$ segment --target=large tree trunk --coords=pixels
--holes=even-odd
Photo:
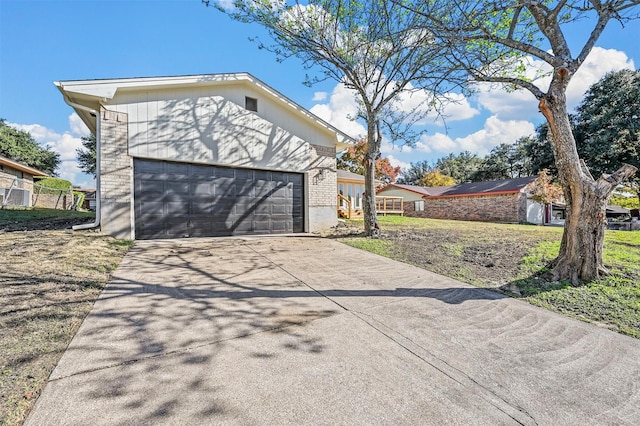
[[[589,281],[597,278],[606,270],[603,265],[602,254],[606,221],[606,208],[611,194],[617,185],[636,172],[636,167],[626,165],[612,175],[604,175],[596,181],[589,172],[585,164],[579,159],[566,108],[565,85],[562,79],[566,71],[561,69],[546,96],[540,101],[539,108],[547,120],[551,133],[550,138],[558,171],[566,202],[566,216],[562,241],[558,257],[552,262],[554,280],[569,280],[574,285],[579,285],[581,281]]]
[[[377,219],[376,204],[375,171],[375,164],[376,160],[379,155],[381,141],[377,138],[376,123],[369,118],[367,126],[367,152],[364,160],[365,174],[365,191],[363,195],[363,205],[365,232],[366,236],[378,238],[380,231]]]

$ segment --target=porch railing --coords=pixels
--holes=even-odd
[[[381,196],[376,196],[376,206],[377,214],[385,215],[389,214],[400,215],[404,215],[404,202],[403,197]],[[341,194],[338,194],[338,209],[340,214],[347,219],[351,219],[355,217],[362,217],[362,209],[355,209],[351,200],[347,197]]]

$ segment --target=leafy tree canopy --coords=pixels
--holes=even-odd
[[[455,185],[456,181],[452,177],[444,175],[438,169],[434,169],[425,173],[419,181],[418,184],[419,186],[428,187],[434,187]]]
[[[41,147],[28,132],[16,129],[6,124],[5,119],[0,119],[0,155],[39,170],[48,174],[55,175],[55,171],[60,163],[60,154],[45,148]]]
[[[530,176],[535,174],[532,169],[525,146],[528,140],[527,138],[521,138],[513,144],[508,144],[504,143],[497,146],[486,156],[482,164],[475,173],[471,177],[471,181],[485,181],[507,179]]]
[[[337,165],[338,169],[347,170],[361,175],[365,175],[365,168],[364,164],[367,151],[367,141],[363,139],[354,145],[348,148],[337,160]],[[385,184],[394,182],[400,172],[400,167],[393,167],[387,158],[378,158],[375,162],[375,178]]]
[[[420,181],[425,174],[433,170],[433,168],[426,159],[425,161],[420,161],[415,163],[411,163],[409,168],[402,171],[402,176],[398,179],[398,183],[402,184],[411,185],[420,185]]]
[[[80,169],[89,174],[96,176],[96,139],[94,135],[90,135],[88,136],[84,136],[81,138],[83,147],[76,150],[76,153]]]
[[[532,195],[532,200],[535,201],[546,204],[559,201],[562,197],[562,187],[558,184],[553,182],[553,178],[546,169],[540,172],[537,179],[528,187]]]
[[[484,161],[475,154],[465,150],[457,155],[451,153],[444,157],[439,158],[435,163],[435,168],[437,169],[445,175],[452,177],[457,183],[462,183],[470,181],[474,175],[483,165]]]
[[[583,100],[577,109],[577,113],[573,118],[574,132],[579,153],[595,175],[611,174],[625,163],[630,164],[640,169],[640,70],[625,70],[609,73],[588,89]],[[637,173],[628,180],[636,190],[640,187],[640,175]]]

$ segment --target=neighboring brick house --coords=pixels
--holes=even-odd
[[[507,180],[465,183],[451,186],[426,188],[418,186],[391,184],[379,191],[377,195],[405,196],[404,209],[406,216],[442,219],[518,223],[543,223],[544,211],[544,206],[531,200],[527,190],[528,185],[535,181],[537,177],[527,177]]]
[[[34,181],[33,177],[45,177],[49,176],[48,174],[36,169],[4,157],[0,156],[0,206],[5,205],[31,207],[33,202]]]
[[[71,81],[55,82],[58,89],[97,138],[99,164],[97,176],[97,221],[105,233],[122,238],[140,239],[306,232],[327,228],[336,224],[337,195],[336,152],[354,144],[354,140],[248,73]]]

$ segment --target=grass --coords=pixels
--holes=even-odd
[[[7,426],[21,425],[58,361],[114,270],[133,242],[125,240],[119,240],[94,232],[74,232],[67,230],[42,228],[43,222],[68,224],[78,219],[91,218],[90,214],[74,212],[42,210],[0,210],[0,424]],[[11,232],[5,231],[17,222],[24,225]]]
[[[378,240],[352,236],[339,239],[344,243],[367,250],[478,286],[494,288],[537,305],[563,314],[600,325],[640,339],[640,231],[606,231],[603,262],[611,274],[576,288],[565,282],[548,282],[544,279],[548,263],[558,255],[562,233],[562,228],[458,221],[451,221],[390,216],[379,218],[383,236]],[[362,227],[362,222],[351,222],[351,226]]]
[[[640,338],[640,232],[606,231],[603,258],[604,263],[611,274],[576,288],[566,283],[545,283],[536,276],[529,276],[516,281],[522,296],[531,303],[574,317],[599,324],[625,334]],[[555,243],[541,243],[522,261],[526,272],[544,272],[546,263],[558,254],[559,244]]]
[[[96,215],[92,212],[87,212],[67,210],[43,209],[39,208],[35,209],[23,208],[5,208],[0,210],[0,228],[10,223],[15,223],[28,222],[36,220],[80,218],[86,218],[88,221]]]

